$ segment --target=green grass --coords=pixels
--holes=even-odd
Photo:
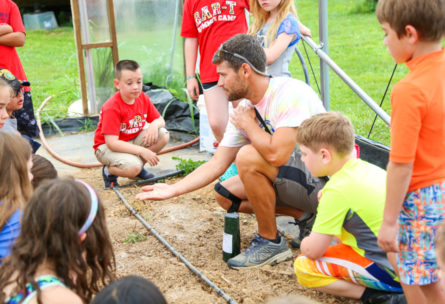
[[[80,84],[78,70],[77,55],[74,40],[73,28],[59,28],[51,31],[28,31],[25,46],[17,49],[23,66],[27,75],[28,79],[31,83],[33,100],[35,111],[43,100],[50,95],[55,95],[41,114],[43,120],[47,121],[49,117],[58,118],[66,117],[68,108],[70,103],[80,98]]]
[[[383,33],[374,13],[354,13],[362,1],[354,0],[328,1],[329,19],[329,56],[378,104],[382,97],[392,71],[394,63],[383,44]],[[64,117],[70,102],[80,98],[77,59],[72,28],[61,28],[53,31],[28,31],[26,45],[18,50],[27,75],[32,84],[33,99],[36,107],[49,95],[57,95],[47,107],[43,116]],[[127,37],[125,42],[119,41],[120,59],[133,58],[140,61],[144,75],[144,81],[153,81],[157,84],[165,85],[165,77],[170,55],[155,50],[170,48],[172,35],[163,30],[152,30],[147,32],[135,32]],[[334,72],[330,70],[330,108],[344,113],[352,120],[358,134],[367,136],[375,114]],[[312,30],[313,40],[318,44],[318,2],[313,0],[297,0],[296,4],[300,20]],[[379,117],[370,138],[389,145],[389,128]],[[176,90],[185,84],[182,79],[182,55],[178,50],[175,54],[175,65],[173,84]],[[390,105],[389,98],[392,86],[407,73],[407,68],[403,65],[398,68],[386,98],[383,103],[384,110],[390,115]],[[293,57],[290,68],[293,76],[300,79],[304,79],[297,56]],[[307,47],[315,74],[319,79],[319,58]],[[311,77],[312,88],[317,91],[314,79]],[[179,50],[182,41],[178,38],[176,46]],[[300,42],[299,49],[306,55]]]

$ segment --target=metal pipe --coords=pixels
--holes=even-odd
[[[131,206],[125,199],[117,188],[112,188],[127,208],[146,228],[165,246],[177,257],[194,273],[199,277],[212,288],[229,303],[236,304],[237,302],[226,294],[226,293],[212,282],[203,274],[188,261],[168,243],[165,239],[144,220]]]
[[[302,66],[305,78],[305,82],[310,86],[310,79],[306,63],[303,56],[298,48],[299,47],[295,48],[295,51],[300,61],[301,65]]]
[[[310,37],[302,36],[303,40],[309,45],[320,58],[320,60],[326,63],[346,84],[367,104],[386,124],[390,125],[390,116],[382,109],[378,105],[375,101],[354,82],[334,61],[322,50],[320,46],[316,45],[314,41]]]
[[[177,2],[175,9],[175,17],[173,27],[173,33],[172,44],[170,52],[170,60],[168,76],[167,75],[166,81],[167,87],[169,83],[172,76],[173,63],[175,48],[176,44],[176,40],[178,20],[180,0],[175,0],[173,1]]]
[[[319,0],[319,36],[320,44],[321,48],[325,54],[329,54],[328,41],[328,11],[327,0]],[[322,100],[326,110],[330,110],[330,103],[329,80],[329,69],[327,64],[320,58],[320,74],[321,90]]]

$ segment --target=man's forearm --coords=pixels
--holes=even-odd
[[[219,147],[210,161],[204,163],[183,179],[174,185],[175,191],[176,196],[184,194],[201,188],[209,184],[214,181],[220,176],[224,173],[224,172],[234,160],[237,153],[239,149],[237,148]]]
[[[384,212],[384,216],[383,221],[388,224],[395,224],[397,220],[399,214],[408,189],[411,178],[413,165],[412,163],[403,164],[399,163],[394,163],[390,161],[387,168],[387,173],[386,200]]]

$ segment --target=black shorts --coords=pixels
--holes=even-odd
[[[215,85],[216,87],[218,82],[216,81],[217,82],[212,82],[202,83],[202,87],[204,91],[209,90],[215,87]]]
[[[318,202],[317,195],[320,189],[322,189],[327,181],[327,177],[317,178],[312,176],[301,160],[301,153],[295,149],[290,158],[286,164],[280,167],[278,175],[273,184],[276,194],[276,205],[294,208],[310,213],[316,213]]]

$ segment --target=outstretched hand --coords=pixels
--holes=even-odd
[[[140,193],[136,195],[136,199],[141,200],[164,200],[175,196],[175,193],[172,185],[167,184],[163,183],[156,183],[158,184],[150,185],[142,187],[143,193]]]

